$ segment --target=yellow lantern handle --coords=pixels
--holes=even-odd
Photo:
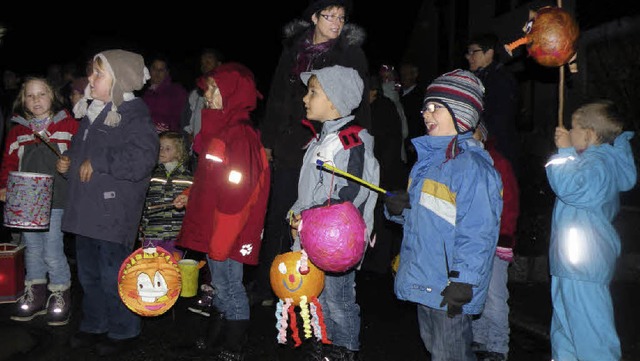
[[[319,159],[315,161],[317,165],[329,171],[334,172],[358,182],[368,187],[377,192],[382,193],[391,197],[393,194],[360,178],[349,173],[343,171]]]

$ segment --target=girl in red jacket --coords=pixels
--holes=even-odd
[[[194,140],[194,148],[199,155],[193,186],[175,199],[174,204],[177,208],[187,206],[178,244],[207,254],[213,287],[217,290],[212,303],[220,312],[218,317],[211,317],[213,324],[209,328],[221,337],[209,336],[209,349],[222,340],[222,350],[218,359],[240,359],[242,346],[249,324],[249,301],[243,283],[243,264],[257,265],[261,241],[270,183],[270,169],[258,131],[254,128],[249,113],[256,108],[258,94],[252,72],[243,65],[236,63],[224,63],[198,79],[198,85],[205,93],[205,107],[202,111],[202,128]]]
[[[61,226],[67,189],[67,180],[56,171],[57,154],[42,141],[47,140],[52,148],[59,153],[65,152],[70,145],[72,137],[76,134],[79,124],[63,107],[62,101],[46,79],[33,77],[27,79],[22,85],[14,104],[12,121],[14,125],[7,135],[0,173],[0,201],[5,202],[9,173],[15,171],[48,174],[54,177],[49,228],[44,231],[25,228],[22,234],[25,245],[25,265],[26,271],[24,295],[16,302],[16,310],[10,318],[15,321],[29,321],[37,316],[46,314],[48,326],[66,325],[69,321],[71,306],[71,274],[64,248],[64,237]]]

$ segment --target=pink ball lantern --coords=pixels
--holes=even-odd
[[[314,208],[306,210],[301,213],[301,223],[299,227],[300,241],[310,260],[319,268],[328,272],[344,272],[358,264],[364,253],[366,242],[366,225],[358,209],[350,202],[345,202],[324,207]]]

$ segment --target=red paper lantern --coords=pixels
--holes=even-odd
[[[564,65],[572,59],[576,53],[577,42],[579,34],[579,28],[575,20],[566,10],[556,7],[544,7],[536,11],[530,11],[529,20],[523,29],[525,36],[512,43],[505,45],[506,50],[510,55],[512,50],[521,45],[526,44],[528,53],[533,59],[541,65],[549,67],[556,67]]]
[[[364,254],[366,242],[366,225],[358,209],[349,201],[328,206],[308,209],[301,213],[301,223],[298,229],[299,231],[301,244],[312,262],[321,269],[328,272],[344,272],[358,264]]]

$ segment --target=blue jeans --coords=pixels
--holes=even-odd
[[[509,350],[509,307],[507,302],[509,297],[509,293],[507,287],[509,262],[494,256],[493,269],[490,283],[484,309],[479,318],[472,321],[473,341],[485,345],[487,351],[499,353],[507,355]]]
[[[82,318],[79,329],[84,332],[96,334],[105,332],[109,338],[117,340],[128,339],[138,336],[141,331],[141,319],[137,314],[127,308],[119,296],[118,287],[118,275],[121,265],[132,252],[131,247],[107,241],[76,235],[76,254],[78,278],[83,290],[82,309]]]
[[[50,219],[49,230],[45,231],[23,231],[23,240],[26,246],[25,253],[26,281],[43,280],[47,281],[47,273],[50,286],[60,286],[60,289],[67,289],[71,284],[71,275],[69,265],[64,250],[64,235],[61,229],[61,221],[64,211],[63,209],[52,209]]]
[[[435,309],[422,305],[418,304],[417,309],[419,328],[421,337],[426,349],[430,352],[432,361],[476,361],[477,359],[471,348],[472,338],[473,337],[471,327],[472,315],[462,314],[449,318],[446,311]]]
[[[344,347],[352,351],[358,351],[360,344],[359,338],[360,334],[360,306],[356,303],[355,274],[355,269],[348,272],[339,274],[325,274],[325,281],[324,288],[319,298],[326,326],[327,336],[332,342],[335,345]]]
[[[212,281],[212,285],[216,291],[213,301],[213,305],[222,313],[225,319],[230,320],[248,320],[250,317],[250,311],[249,300],[243,282],[243,264],[232,259],[228,259],[224,261],[216,261],[207,257],[209,267]]]

